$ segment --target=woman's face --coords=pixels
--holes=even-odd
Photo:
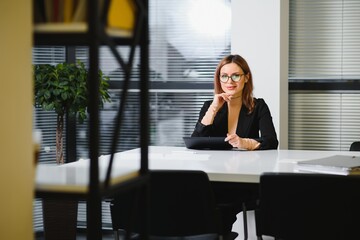
[[[247,77],[245,75],[243,71],[237,64],[233,63],[230,63],[223,66],[220,71],[220,76],[219,76],[221,87],[224,92],[229,94],[234,97],[238,97],[242,95],[242,93],[244,86],[247,81]],[[223,81],[220,80],[222,79]]]

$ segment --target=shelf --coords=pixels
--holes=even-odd
[[[35,45],[89,45],[88,31],[88,27],[87,23],[83,22],[77,23],[46,23],[38,24],[34,25],[34,41]],[[106,28],[105,32],[108,37],[114,40],[115,43],[121,45],[130,45],[133,41],[133,31],[116,28]]]
[[[65,197],[63,196],[72,197],[85,198],[89,192],[90,176],[89,178],[90,159],[83,159],[75,162],[59,165],[53,165],[41,164],[37,165],[36,172],[35,189],[37,197],[54,196]],[[145,181],[146,177],[142,176],[140,172],[141,165],[140,162],[140,148],[125,152],[116,153],[111,174],[110,183],[107,189],[104,186],[104,182],[106,177],[106,173],[109,165],[111,155],[106,155],[100,156],[98,160],[99,178],[99,188],[102,196],[108,195],[118,191],[120,187],[135,183],[139,184]]]
[[[140,234],[146,238],[146,215],[148,179],[148,129],[148,99],[149,51],[148,46],[149,42],[148,33],[148,0],[135,0],[134,4],[138,7],[134,32],[116,28],[106,28],[98,15],[99,4],[98,0],[88,0],[86,10],[87,16],[87,22],[66,23],[50,23],[34,24],[33,33],[34,45],[51,46],[89,46],[89,91],[90,97],[88,106],[89,118],[89,161],[71,163],[59,166],[49,165],[38,165],[36,172],[35,192],[36,196],[44,199],[49,198],[61,199],[62,198],[83,199],[87,201],[88,212],[87,216],[88,236],[90,240],[101,238],[101,199],[132,187],[139,188],[142,197],[139,203],[145,227]],[[99,110],[97,94],[98,90],[97,77],[99,66],[99,45],[107,45],[124,71],[128,71],[133,63],[136,47],[139,47],[141,80],[139,86],[141,93],[140,106],[142,131],[140,137],[141,156],[136,165],[123,168],[112,168],[112,157],[107,161],[100,161],[98,157],[99,151]],[[125,45],[131,47],[129,56],[125,62],[117,50],[117,45]],[[124,98],[119,107],[119,116],[123,113],[126,98]],[[115,131],[113,140],[116,145],[118,131]],[[121,126],[120,117],[116,121],[117,126]],[[105,1],[105,6],[109,6],[110,1]],[[123,92],[129,90],[124,87]],[[115,148],[109,152],[115,152]],[[130,80],[129,76],[126,80]]]
[[[49,192],[63,194],[87,194],[89,190],[89,164],[84,166],[80,165],[75,165],[70,163],[59,166],[49,165],[44,164],[37,166],[35,188],[37,193],[42,192],[42,193]],[[113,171],[111,178],[110,186],[113,186],[139,176],[139,170],[134,168],[130,168],[126,169],[116,169],[116,171]],[[106,170],[104,167],[100,167],[99,170],[100,174],[99,181],[100,183],[104,181],[106,175]]]

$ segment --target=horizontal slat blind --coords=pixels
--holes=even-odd
[[[186,136],[190,136],[194,129],[198,117],[199,111],[203,104],[204,100],[212,99],[212,91],[203,92],[199,93],[195,91],[171,92],[172,91],[163,92],[165,91],[159,92],[154,89],[151,93],[151,101],[150,105],[151,111],[150,110],[151,123],[150,127],[151,131],[151,145],[168,146],[185,146],[182,137]]]
[[[305,87],[308,82],[325,82],[330,85],[335,82],[350,84],[355,81],[360,81],[360,0],[290,0],[289,63],[289,82],[301,82]],[[360,91],[341,91],[332,91],[325,90],[309,91],[289,91],[289,149],[335,150],[348,151],[351,143],[360,140],[360,109],[359,105]]]
[[[150,24],[150,38],[151,42],[150,53],[150,68],[157,77],[150,80],[153,81],[163,81],[167,82],[178,81],[184,82],[203,81],[211,81],[216,65],[221,57],[230,51],[230,27],[231,13],[229,0],[184,0],[180,1],[176,0],[153,0],[149,2],[150,4]]]
[[[341,123],[340,112],[341,107],[340,104],[340,96],[331,94],[293,93],[289,96],[289,122],[289,146],[290,149],[332,150],[339,150],[340,138],[340,127]]]
[[[360,92],[342,93],[333,92],[315,93],[310,93],[306,91],[290,92],[289,99],[289,149],[298,149],[340,151],[348,151],[351,143],[360,140]]]
[[[289,81],[296,81],[301,80],[308,81],[318,80],[325,81],[342,81],[360,79],[360,13],[360,1],[356,0],[319,0],[315,1],[309,0],[290,0],[290,6],[289,67]]]
[[[186,90],[178,91],[161,89],[161,90],[152,89],[149,94],[150,122],[150,145],[184,146],[182,137],[191,135],[196,123],[200,109],[204,101],[212,99],[213,94],[213,90],[204,90],[199,93],[198,90]],[[139,147],[140,122],[139,115],[139,92],[134,90],[130,90],[124,114],[122,118],[122,125],[119,138],[118,137],[117,151],[123,151]],[[106,103],[104,107],[100,112],[100,154],[109,154],[113,135],[115,128],[114,121],[116,117],[120,102],[119,98],[122,92],[118,90],[111,90],[112,103]],[[88,135],[87,122],[78,126],[77,143],[78,155],[82,158],[88,158]]]
[[[360,141],[360,91],[355,93],[341,94],[342,101],[341,102],[341,148],[347,150],[348,150],[351,143],[355,141]]]
[[[342,64],[343,72],[343,79],[360,80],[360,1],[356,0],[344,0],[344,4],[343,34],[343,66]]]

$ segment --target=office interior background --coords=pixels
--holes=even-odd
[[[287,145],[288,149],[333,150],[347,151],[352,142],[360,139],[360,14],[360,3],[355,0],[312,1],[296,0],[288,0],[288,7],[288,98]],[[150,145],[183,146],[182,137],[190,135],[197,119],[200,108],[205,100],[213,98],[213,74],[217,63],[223,56],[234,52],[231,30],[234,28],[234,14],[243,15],[249,9],[243,8],[236,12],[230,8],[237,0],[176,1],[160,0],[150,0],[150,121]],[[113,127],[111,123],[117,110],[123,77],[108,48],[104,47],[100,50],[101,58],[100,67],[111,79],[112,102],[105,105],[101,112],[101,138],[100,153],[106,155],[109,151]],[[118,151],[136,148],[139,144],[138,95],[137,87],[138,71],[136,63],[133,70],[132,87],[121,131]],[[45,112],[34,106],[33,129],[41,129],[43,137],[40,164],[55,164],[55,137],[56,115],[52,112]],[[33,64],[47,63],[54,64],[66,61],[70,54],[78,60],[87,61],[87,50],[84,46],[71,49],[59,46],[53,47],[33,47]],[[77,158],[87,158],[87,124],[76,124],[76,143]],[[41,204],[35,199],[34,204],[34,227],[36,231],[42,230]],[[110,223],[107,203],[104,201],[104,227],[108,227]],[[81,203],[78,220],[81,226],[85,221],[85,206]],[[236,27],[241,33],[242,25],[249,25],[245,17]],[[260,81],[254,77],[255,89],[261,89]],[[252,58],[245,57],[252,68]],[[124,47],[120,49],[125,55],[128,49]],[[267,101],[272,99],[259,95]],[[260,51],[257,57],[263,58]],[[241,34],[252,34],[248,32]]]

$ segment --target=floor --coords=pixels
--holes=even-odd
[[[256,233],[255,220],[254,211],[248,211],[247,214],[248,234],[248,240],[257,240]],[[238,240],[244,239],[244,235],[243,218],[243,214],[241,213],[240,212],[237,216],[237,221],[234,223],[233,228],[232,230],[238,233],[240,235],[235,239]],[[263,240],[272,240],[275,238],[269,237],[263,237]]]

